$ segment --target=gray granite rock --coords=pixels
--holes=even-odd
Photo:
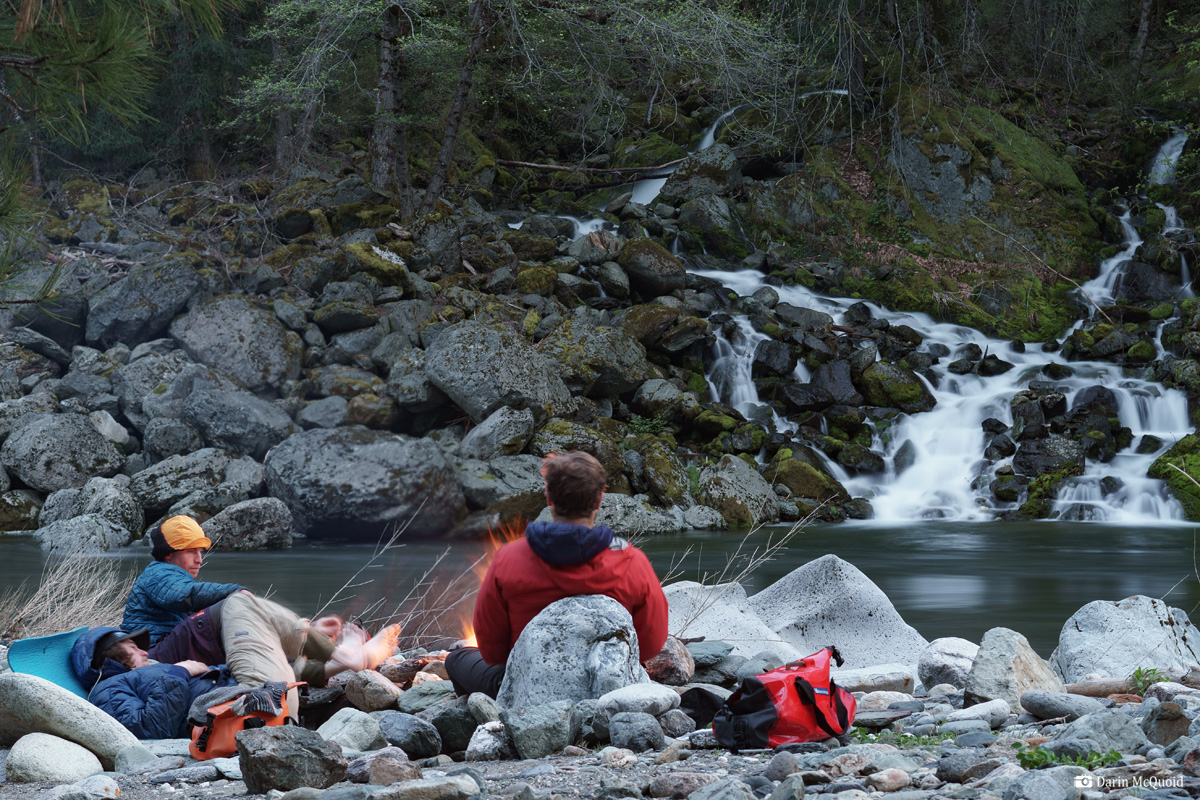
[[[1020,708],[1019,698],[1027,691],[1038,690],[1065,692],[1065,687],[1049,666],[1030,646],[1025,637],[1014,631],[1004,628],[994,628],[986,632],[982,640],[965,688],[966,703],[978,703],[1003,698],[1013,710]]]
[[[398,747],[404,751],[410,759],[422,759],[438,755],[442,749],[442,743],[440,735],[433,724],[412,714],[400,712],[385,713],[377,720],[382,734],[388,744]]]
[[[1020,699],[1021,707],[1039,719],[1047,719],[1065,717],[1067,721],[1072,721],[1086,715],[1103,709],[1105,706],[1095,698],[1065,693],[1032,690],[1024,692]]]
[[[1186,612],[1169,606],[1160,600],[1136,594],[1117,602],[1095,601],[1082,607],[1064,623],[1057,647],[1051,657],[1051,663],[1058,675],[1067,683],[1077,682],[1092,673],[1111,678],[1125,678],[1139,667],[1164,669],[1175,668],[1187,670],[1200,665],[1200,632],[1189,621]]]
[[[124,454],[91,423],[87,416],[80,414],[60,414],[32,413],[21,417],[15,424],[0,450],[0,461],[8,473],[17,477],[29,487],[48,493],[67,488],[80,488],[92,477],[110,477],[120,471],[125,461]]]
[[[918,677],[923,686],[930,687],[940,684],[949,684],[961,689],[965,686],[971,667],[978,652],[979,646],[967,640],[955,637],[943,637],[931,641],[919,654],[917,664]]]
[[[561,750],[571,743],[571,712],[573,704],[569,699],[539,705],[509,708],[502,712],[501,719],[519,756],[525,759],[537,759]]]
[[[344,779],[348,765],[338,745],[325,741],[318,733],[296,726],[277,726],[242,731],[236,734],[238,753],[247,790],[254,794],[264,794],[272,789],[286,791],[301,787],[326,788]]]
[[[613,745],[620,748],[626,748],[635,752],[641,752],[648,749],[662,750],[665,740],[661,726],[652,715],[642,712],[632,712],[626,711],[615,714],[608,722],[609,738]]]
[[[51,782],[73,782],[102,771],[101,762],[84,747],[53,735],[35,732],[27,734],[16,741],[9,752],[5,764],[6,777],[9,782],[16,783]]]

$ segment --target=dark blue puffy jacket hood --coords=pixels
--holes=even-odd
[[[127,667],[110,659],[106,660],[99,670],[95,669],[91,665],[97,643],[103,636],[111,632],[121,632],[115,627],[97,627],[84,632],[76,641],[70,653],[71,666],[85,690],[90,690],[101,678],[101,674],[105,678],[128,671]]]
[[[531,550],[540,558],[552,565],[558,566],[584,564],[609,547],[615,535],[611,529],[603,525],[592,528],[573,524],[550,521],[534,521],[527,526],[525,536]]]

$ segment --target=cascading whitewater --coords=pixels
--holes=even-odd
[[[868,302],[873,317],[913,328],[923,336],[925,350],[940,343],[953,355],[930,367],[938,379],[935,384],[922,377],[938,403],[931,411],[899,417],[883,436],[876,434],[871,448],[884,454],[886,469],[882,474],[852,476],[830,461],[829,470],[853,495],[869,498],[877,521],[894,522],[917,519],[987,520],[998,510],[986,489],[998,465],[984,460],[985,436],[982,423],[991,417],[1012,426],[1011,397],[1043,377],[1048,364],[1065,362],[1051,353],[1015,350],[1011,343],[990,338],[968,327],[936,322],[925,314],[893,312]],[[1109,462],[1087,461],[1083,476],[1068,480],[1060,489],[1051,516],[1067,519],[1119,522],[1162,522],[1182,519],[1182,510],[1161,482],[1145,477],[1149,466],[1171,443],[1192,430],[1183,392],[1125,375],[1121,367],[1107,362],[1072,361],[1069,365],[1070,376],[1054,381],[1054,388],[1064,394],[1068,408],[1081,390],[1100,384],[1112,391],[1118,400],[1120,424],[1132,430],[1134,444]],[[728,339],[718,331],[709,378],[714,397],[729,403],[749,417],[759,418],[761,404],[749,375],[755,345],[765,337],[739,316],[736,335]],[[1111,304],[1121,278],[1142,242],[1127,211],[1120,219],[1126,240],[1121,251],[1101,264],[1097,277],[1083,286],[1084,293],[1096,305]],[[998,376],[953,375],[946,366],[969,344],[1015,366]],[[801,287],[774,287],[782,302],[825,312],[838,324],[854,300],[821,296]],[[761,272],[695,271],[746,297],[765,286]],[[1170,181],[1186,137],[1177,134],[1165,143],[1155,160],[1148,180],[1158,183]],[[1158,438],[1163,444],[1142,454],[1134,450],[1146,435]],[[1174,208],[1164,207],[1169,225],[1179,226]],[[896,458],[904,447],[906,458]]]

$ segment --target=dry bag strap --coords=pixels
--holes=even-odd
[[[817,705],[813,686],[799,675],[794,681],[797,692],[803,703],[812,706],[816,722],[821,729],[831,737],[837,737],[841,734],[832,728],[827,719],[823,710]],[[841,699],[835,684],[831,680],[829,692],[835,707],[839,724],[841,728],[841,733],[845,733],[849,723],[847,710]]]
[[[197,751],[202,753],[206,751],[207,743],[214,730],[214,714],[207,714],[207,722],[203,727],[195,742],[195,746]]]

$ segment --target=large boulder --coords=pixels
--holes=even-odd
[[[246,730],[236,733],[236,740],[240,765],[247,790],[252,794],[265,794],[272,790],[287,791],[303,787],[324,789],[344,779],[348,765],[338,744],[325,740],[316,732],[298,726],[286,725]]]
[[[491,327],[475,321],[463,321],[442,332],[426,351],[425,372],[431,381],[478,423],[503,406],[531,409],[537,417],[568,405],[570,394],[556,372],[556,367],[515,333],[505,329]]]
[[[1187,613],[1154,598],[1136,595],[1118,601],[1094,601],[1082,607],[1064,623],[1057,647],[1049,659],[1055,671],[1067,683],[1079,682],[1092,673],[1111,678],[1126,678],[1137,668],[1178,669],[1186,671],[1200,666],[1200,631],[1189,621]]]
[[[668,178],[661,191],[663,196],[687,200],[713,194],[727,195],[741,183],[742,177],[734,151],[726,144],[716,143],[687,157]]]
[[[399,525],[415,536],[439,535],[451,529],[466,513],[465,502],[453,466],[432,440],[414,438],[357,426],[332,429],[314,429],[291,436],[269,454],[264,465],[269,494],[284,501],[291,510],[296,529],[313,537],[376,539],[384,527]]]
[[[46,680],[32,675],[17,673],[0,674],[0,747],[10,746],[23,736],[37,732],[51,734],[79,744],[97,756],[106,769],[112,769],[116,755],[126,748],[139,745],[136,737],[113,718],[86,700]]]
[[[739,583],[729,583],[707,586],[691,581],[680,581],[664,587],[664,591],[669,607],[668,628],[673,635],[685,639],[701,638],[707,641],[732,643],[732,654],[749,658],[765,651],[773,654],[782,663],[807,655],[785,641],[760,618],[751,606],[744,589]]]
[[[170,327],[171,336],[198,362],[219,368],[252,392],[277,391],[282,383],[299,377],[303,347],[299,335],[285,327],[271,310],[260,307],[246,296],[224,295],[197,305],[186,315],[177,319]]]
[[[129,270],[128,275],[103,289],[90,299],[85,337],[87,341],[105,347],[120,343],[133,346],[152,339],[163,333],[176,315],[183,311],[200,286],[200,280],[191,264],[177,260],[138,265]]]
[[[886,663],[916,664],[928,642],[903,620],[884,592],[854,565],[830,554],[803,565],[748,599],[750,609],[783,639],[806,655],[828,645],[836,646],[845,660],[845,667],[862,667]]]
[[[192,363],[184,351],[172,350],[166,353],[150,352],[115,369],[111,377],[114,392],[120,401],[120,409],[127,419],[139,430],[144,430],[152,415],[143,410],[143,401],[152,395],[156,396],[166,394],[172,384]]]
[[[250,499],[230,506],[203,523],[202,528],[215,546],[225,551],[236,551],[291,547],[293,535],[293,521],[291,512],[284,502],[274,497]]]
[[[216,487],[222,483],[233,460],[227,452],[213,448],[205,448],[188,454],[169,457],[135,474],[130,480],[130,490],[148,511],[155,512],[165,511],[174,503],[196,492]]]
[[[92,477],[110,477],[119,472],[126,458],[109,439],[99,432],[88,417],[81,414],[60,414],[34,413],[20,419],[0,449],[0,462],[9,473],[16,476],[27,485],[43,492],[53,492],[64,488],[81,487]]]
[[[658,243],[648,238],[640,238],[628,241],[622,249],[617,261],[627,275],[632,289],[640,296],[648,300],[685,288],[687,273],[680,261]]]
[[[1044,660],[1034,651],[1024,636],[1009,629],[998,627],[985,632],[966,683],[964,696],[967,706],[997,699],[1004,699],[1014,711],[1020,708],[1020,698],[1026,691],[1036,690],[1066,692],[1063,683]]]
[[[682,532],[688,528],[679,520],[652,508],[642,499],[621,494],[606,493],[602,499],[596,523],[610,528],[619,535],[631,538],[649,535],[664,535]],[[545,508],[538,517],[538,521],[550,521],[552,517],[550,508]]]
[[[602,595],[566,597],[546,607],[524,628],[508,658],[506,673],[497,698],[503,707],[536,706],[561,700],[577,701],[598,698],[610,691],[632,684],[649,682],[649,678],[640,663],[637,635],[629,612],[617,601]]]
[[[95,514],[83,514],[39,527],[36,534],[44,550],[55,551],[61,554],[70,554],[80,552],[102,552],[124,547],[134,540],[134,532],[102,516]]]
[[[498,456],[511,456],[519,454],[524,448],[535,430],[535,419],[530,409],[511,409],[503,406],[470,430],[459,445],[458,453],[461,457],[486,461]]]
[[[635,339],[620,328],[596,327],[568,319],[540,343],[539,351],[558,365],[557,373],[572,393],[600,397],[610,397],[628,392],[653,376],[644,347]]]
[[[581,450],[593,455],[605,467],[609,490],[615,492],[627,492],[627,481],[623,474],[624,468],[621,451],[621,441],[609,432],[596,426],[558,419],[552,419],[535,434],[527,449],[533,455],[544,457],[554,452]]]
[[[261,460],[271,448],[283,441],[294,429],[291,418],[280,408],[247,392],[237,391],[201,390],[192,392],[183,403],[182,418],[200,432],[207,444]]]
[[[771,486],[759,473],[738,457],[726,454],[714,465],[706,467],[700,472],[699,481],[700,496],[696,499],[702,504],[717,510],[730,527],[747,528],[757,524],[774,521],[779,518],[778,502]]]
[[[1053,752],[1060,743],[1073,742],[1080,743],[1074,753],[1083,754],[1091,750],[1102,753],[1115,750],[1121,753],[1142,753],[1152,745],[1136,719],[1116,708],[1106,708],[1088,714],[1059,729],[1045,746]]]
[[[11,306],[14,323],[25,326],[50,338],[63,347],[70,348],[83,342],[89,303],[83,288],[83,282],[73,269],[63,269],[61,264],[46,260],[41,263],[30,264],[10,273],[4,283],[3,299],[24,301]]]
[[[65,783],[78,781],[103,770],[101,763],[90,751],[73,742],[46,733],[30,733],[20,738],[13,746],[5,762],[6,781],[14,783],[51,782]]]
[[[54,493],[47,498],[39,518],[39,524],[44,526],[83,515],[96,515],[104,518],[127,531],[138,533],[144,529],[144,516],[141,504],[128,488],[128,481],[121,476],[115,478],[92,478],[80,489],[64,489]]]
[[[736,235],[732,208],[725,199],[716,195],[706,195],[687,201],[680,209],[678,221],[682,229],[700,238],[705,248],[711,253],[728,258],[743,256],[749,248]]]

